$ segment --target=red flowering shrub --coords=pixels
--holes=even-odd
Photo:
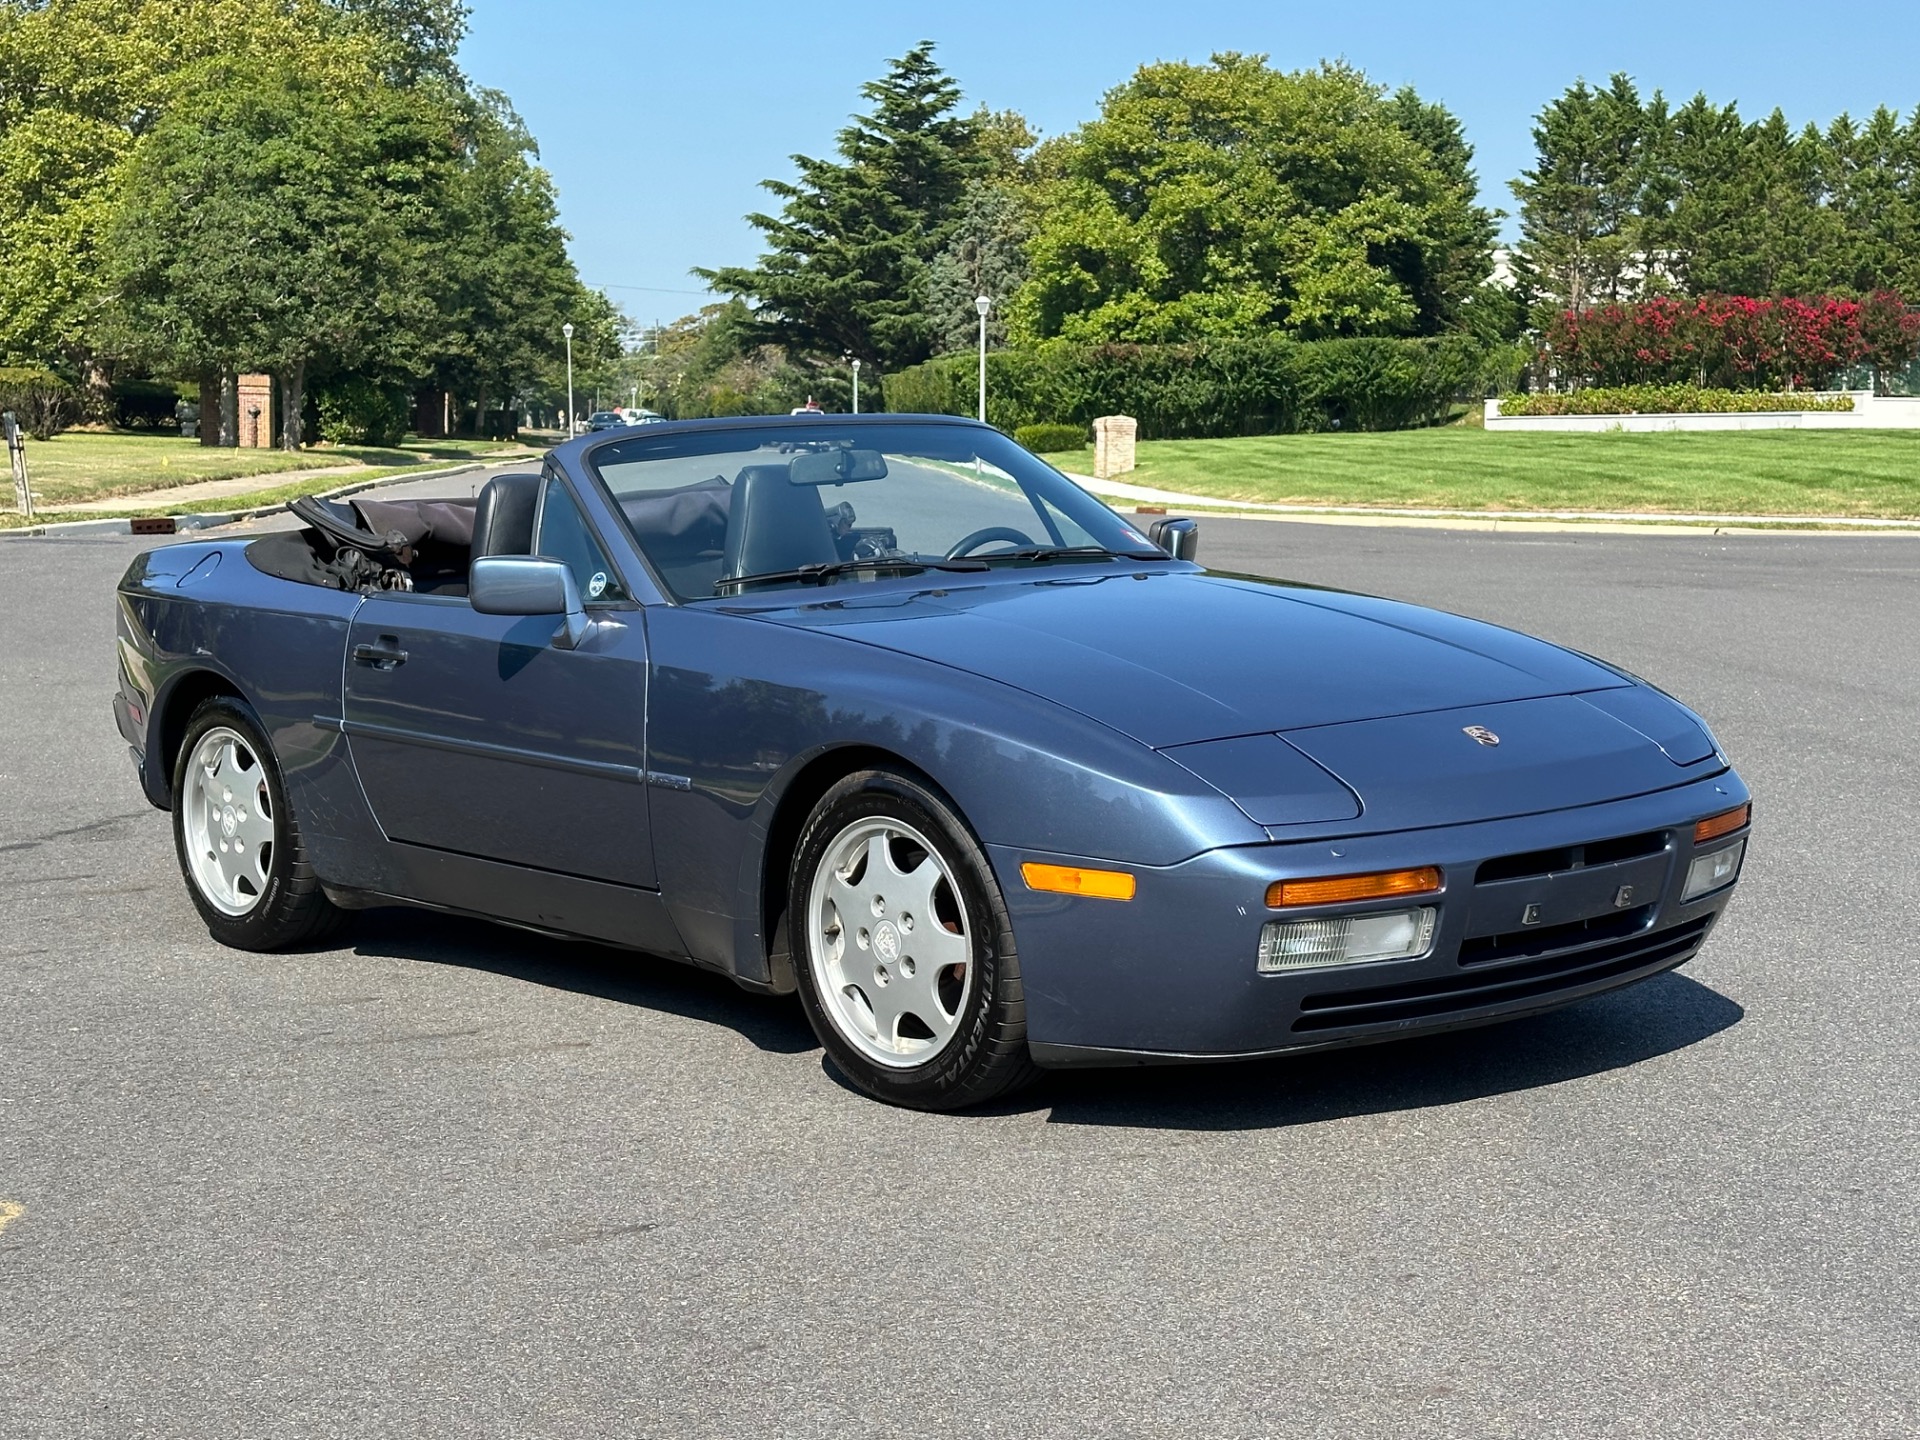
[[[1861,304],[1859,328],[1864,348],[1862,359],[1882,371],[1898,369],[1908,364],[1920,351],[1920,314],[1910,308],[1899,294],[1885,289],[1869,295]]]
[[[1730,389],[1814,389],[1828,387],[1842,371],[1863,362],[1882,370],[1902,367],[1920,353],[1920,319],[1897,294],[1882,291],[1863,301],[1831,297],[1756,299],[1751,297],[1710,295],[1687,300],[1661,296],[1631,305],[1612,304],[1559,315],[1544,336],[1542,360],[1560,375],[1575,382],[1597,386],[1688,385]]]

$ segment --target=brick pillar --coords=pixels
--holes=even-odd
[[[1097,418],[1094,422],[1095,450],[1094,474],[1096,478],[1106,479],[1134,471],[1137,421],[1131,417],[1117,415]]]
[[[237,381],[238,408],[237,413],[238,445],[243,448],[274,448],[277,433],[274,426],[273,377],[268,374],[241,374]]]

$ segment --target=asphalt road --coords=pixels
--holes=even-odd
[[[836,1084],[795,1007],[670,964],[407,912],[374,912],[337,948],[268,958],[215,947],[184,897],[164,817],[143,804],[110,719],[113,583],[140,542],[125,537],[0,542],[0,1432],[8,1436],[1504,1436],[1906,1436],[1920,1433],[1920,1065],[1913,1040],[1920,999],[1920,540],[1488,535],[1206,520],[1208,563],[1413,598],[1508,623],[1608,656],[1687,698],[1708,716],[1758,796],[1757,833],[1741,894],[1704,954],[1682,971],[1568,1011],[1486,1030],[1257,1066],[1060,1075],[1000,1111],[944,1118],[885,1109]]]

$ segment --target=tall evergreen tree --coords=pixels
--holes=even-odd
[[[755,213],[747,220],[766,237],[768,248],[757,266],[695,270],[717,289],[751,302],[761,336],[798,353],[836,356],[847,351],[890,369],[922,361],[932,353],[932,327],[927,311],[927,266],[951,239],[968,182],[980,169],[975,120],[954,114],[960,87],[933,61],[933,42],[923,42],[890,64],[887,75],[861,88],[872,109],[838,133],[837,161],[795,155],[798,181],[767,180],[762,186],[785,202],[779,217]]]
[[[1793,134],[1779,110],[1759,124],[1743,124],[1734,105],[1717,107],[1698,95],[1674,112],[1661,155],[1657,188],[1665,202],[1645,225],[1650,244],[1678,288],[1690,294],[1723,293],[1760,296],[1816,292],[1848,286],[1839,265],[1841,232],[1836,217],[1823,212],[1822,190],[1832,171],[1827,146],[1818,132]]]
[[[1549,309],[1574,308],[1630,297],[1640,289],[1648,269],[1648,241],[1640,222],[1651,175],[1650,114],[1629,77],[1616,73],[1605,89],[1594,89],[1582,79],[1540,112],[1532,133],[1536,149],[1536,165],[1510,184],[1521,205],[1522,239],[1515,258]]]
[[[1028,198],[1012,186],[981,180],[974,182],[963,202],[951,242],[930,263],[928,269],[928,308],[934,348],[941,352],[965,349],[975,344],[979,319],[975,298],[985,295],[995,302],[987,320],[989,344],[997,347],[1003,344],[1007,334],[1006,303],[1019,289],[1028,273],[1026,244],[1031,228]]]
[[[1860,126],[1844,113],[1829,125],[1820,144],[1821,189],[1835,217],[1837,254],[1832,265],[1838,288],[1864,293],[1890,285],[1904,285],[1911,277],[1911,257],[1920,244],[1915,228],[1917,200],[1913,154],[1897,113],[1882,105]]]

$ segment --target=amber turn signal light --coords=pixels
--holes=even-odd
[[[1028,888],[1035,891],[1060,893],[1085,897],[1124,901],[1135,898],[1136,878],[1128,872],[1027,862],[1022,864],[1021,873]]]
[[[1425,894],[1441,889],[1442,873],[1436,866],[1339,877],[1278,881],[1269,886],[1266,895],[1266,906],[1274,908],[1320,905]]]
[[[1696,845],[1708,842],[1746,826],[1750,819],[1751,806],[1750,802],[1698,822],[1694,830],[1694,841]]]

